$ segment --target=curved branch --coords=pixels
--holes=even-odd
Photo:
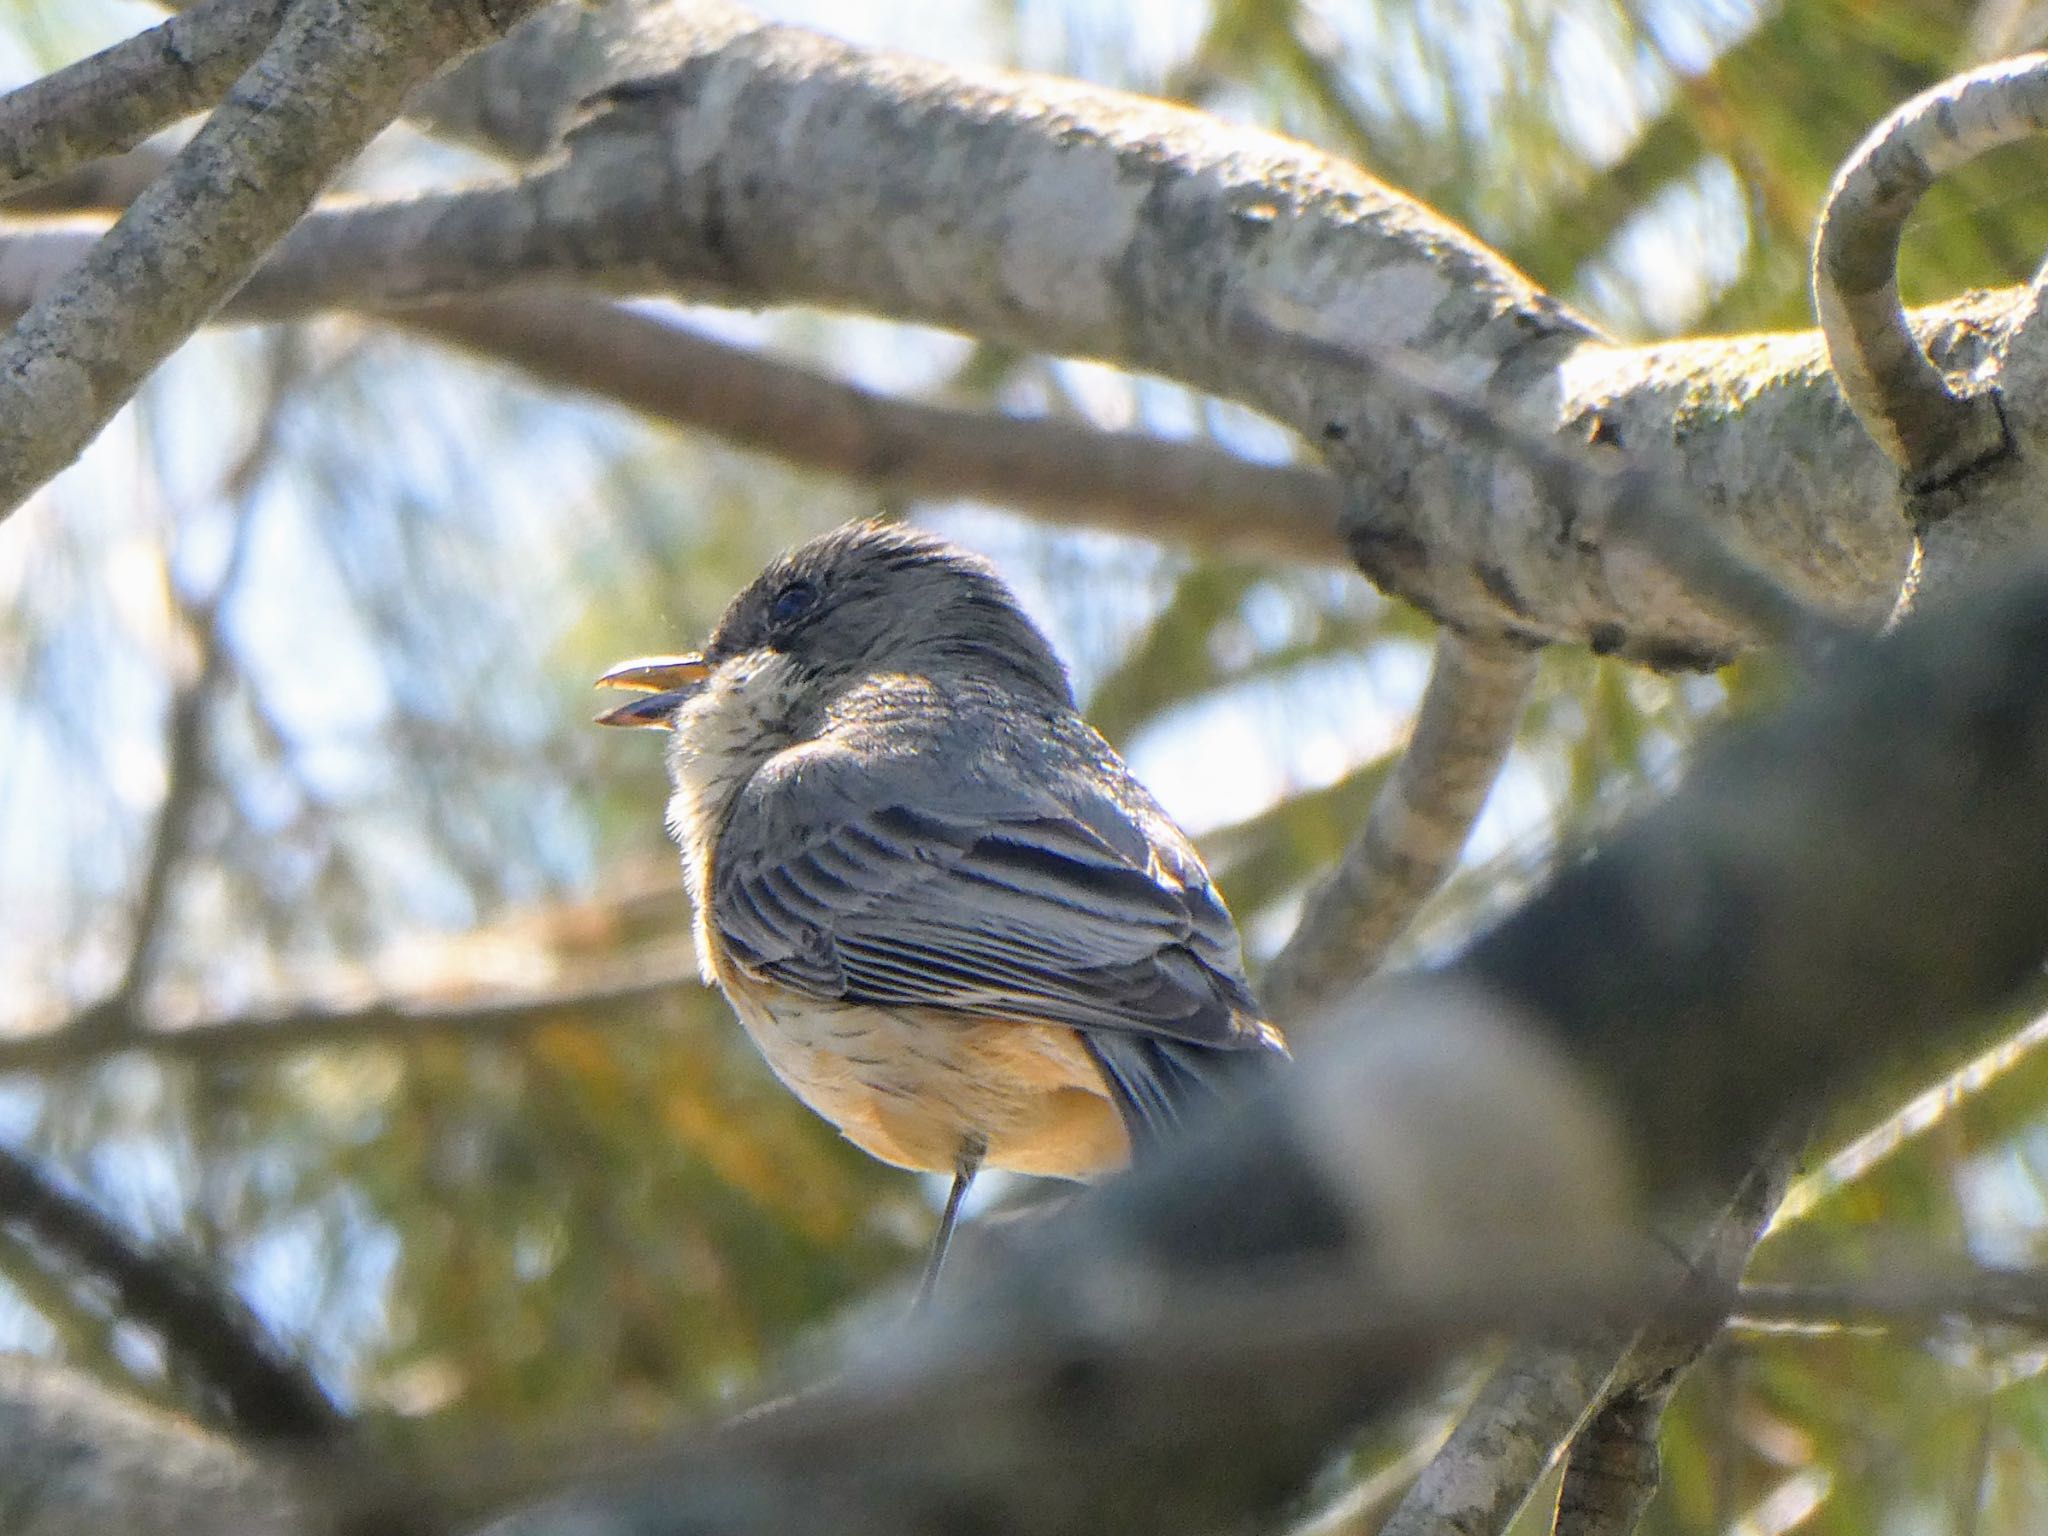
[[[127,151],[160,129],[214,104],[267,45],[282,20],[287,0],[203,0],[181,14],[0,97],[0,198],[9,198],[49,182],[94,159]]]
[[[1536,653],[1524,647],[1481,642],[1446,629],[1438,638],[1435,661],[1409,746],[1377,796],[1365,826],[1322,885],[1311,894],[1294,932],[1274,959],[1260,985],[1261,1000],[1274,1017],[1289,1021],[1368,976],[1450,869],[1504,762],[1536,670]]]
[[[1880,123],[1853,151],[1829,191],[1816,238],[1812,278],[1816,309],[1844,400],[1901,471],[1909,492],[1926,493],[1946,487],[2007,451],[2010,440],[1994,393],[1958,394],[1922,349],[1907,323],[1897,286],[1897,250],[1907,217],[1935,180],[1991,149],[2048,128],[2048,54],[2036,54],[1995,64],[1957,77],[1911,100]]]
[[[544,382],[578,388],[797,466],[839,475],[892,494],[922,498],[970,497],[1029,510],[1042,519],[1115,528],[1142,536],[1273,558],[1335,562],[1341,558],[1339,491],[1329,475],[1307,466],[1256,464],[1206,444],[897,400],[604,301],[569,295],[535,295],[527,298],[398,310],[384,316],[403,328],[509,364]]]

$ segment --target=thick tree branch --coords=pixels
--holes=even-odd
[[[1341,559],[1338,488],[1327,474],[1306,466],[1259,465],[1213,447],[1047,419],[1026,419],[896,400],[596,299],[537,294],[521,299],[416,308],[389,315],[404,328],[516,366],[542,382],[581,389],[794,465],[842,476],[887,493],[924,498],[971,497],[1029,510],[1045,520],[1101,526],[1215,550],[1320,562]]]
[[[73,459],[169,351],[207,319],[308,207],[324,182],[396,113],[404,92],[450,58],[487,40],[532,7],[535,0],[351,0],[309,0],[291,7],[275,38],[161,178],[142,194],[88,256],[33,305],[0,344],[0,517]]]
[[[1369,975],[1452,867],[1508,753],[1536,667],[1536,653],[1512,644],[1476,642],[1447,629],[1439,636],[1435,661],[1410,743],[1374,801],[1367,823],[1322,884],[1310,895],[1301,919],[1260,982],[1261,1001],[1274,1016],[1288,1021],[1318,1000],[1337,996]]]
[[[49,182],[97,158],[127,151],[158,130],[213,105],[273,37],[286,9],[286,0],[204,0],[178,16],[0,97],[0,198],[7,198]]]
[[[571,142],[567,163],[505,188],[316,215],[288,240],[232,307],[244,319],[443,300],[542,280],[692,298],[847,306],[1150,370],[1257,405],[1328,448],[1347,495],[1351,549],[1377,580],[1475,633],[1567,639],[1660,665],[1711,663],[1754,638],[1643,553],[1614,546],[1605,527],[1541,496],[1519,455],[1417,421],[1414,408],[1362,387],[1356,365],[1243,346],[1226,321],[1245,308],[1306,314],[1332,342],[1406,347],[1523,425],[1614,448],[1728,543],[1807,600],[1874,626],[1890,611],[1909,550],[1895,472],[1839,402],[1818,335],[1709,339],[1630,349],[1603,347],[1474,241],[1352,169],[1298,145],[1162,106],[1069,84],[970,74],[860,52],[706,3],[669,16],[668,67],[621,91]],[[1918,318],[1916,332],[1943,369],[1979,369],[2030,311],[2004,295]],[[79,234],[39,229],[0,243],[0,297],[17,303],[77,258]]]

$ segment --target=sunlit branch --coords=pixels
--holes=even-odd
[[[1536,669],[1536,653],[1513,643],[1474,641],[1447,629],[1439,634],[1434,664],[1409,745],[1375,798],[1366,824],[1307,902],[1301,920],[1262,978],[1260,996],[1269,1013],[1287,1023],[1369,975],[1452,867],[1507,755]]]
[[[0,198],[8,198],[45,184],[97,158],[127,151],[155,132],[216,102],[273,37],[286,9],[285,0],[203,0],[170,19],[0,97]]]
[[[302,215],[326,181],[397,113],[406,90],[455,56],[486,41],[532,8],[536,0],[441,0],[310,0],[289,7],[278,31],[205,125],[84,258],[33,303],[0,344],[0,516],[7,514],[79,453],[170,351],[207,320]]]

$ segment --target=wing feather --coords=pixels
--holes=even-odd
[[[759,773],[739,800],[724,831],[711,886],[713,921],[748,970],[821,998],[1065,1023],[1084,1031],[1153,1035],[1213,1049],[1255,1048],[1267,1042],[1240,965],[1235,928],[1191,848],[1149,802],[1127,807],[1094,793],[1064,805],[1057,796],[1026,790],[941,795],[900,765],[894,772],[813,752],[796,771]]]

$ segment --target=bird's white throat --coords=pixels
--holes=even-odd
[[[667,808],[667,827],[682,851],[686,885],[702,922],[711,870],[711,852],[717,832],[747,781],[771,756],[791,744],[800,679],[793,663],[781,653],[765,650],[726,660],[678,711],[667,747],[667,762],[674,789]],[[699,954],[706,953],[700,933]]]

